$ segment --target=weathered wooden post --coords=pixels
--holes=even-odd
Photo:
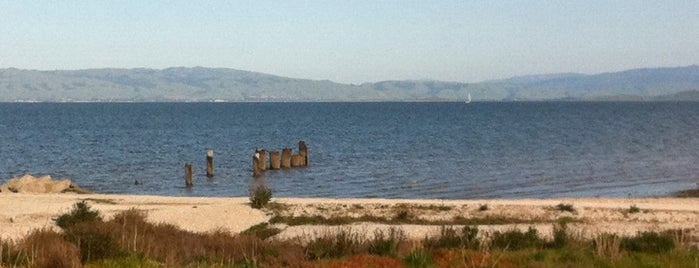
[[[281,159],[279,151],[271,151],[270,154],[270,169],[272,170],[276,170],[280,169],[281,163]]]
[[[214,164],[213,166],[214,151],[212,150],[207,150],[206,154],[207,164],[207,177],[211,178],[212,177],[214,176]]]
[[[284,168],[290,168],[291,166],[292,149],[290,148],[285,148],[282,150],[281,159],[281,167]]]
[[[255,152],[259,154],[258,165],[259,170],[264,172],[266,169],[267,164],[266,155],[266,150],[262,149],[259,149]]]
[[[185,183],[186,187],[192,187],[193,185],[192,174],[192,165],[190,162],[186,162],[185,167]]]
[[[303,157],[302,162],[302,166],[307,166],[309,165],[308,156],[308,150],[305,142],[303,141],[299,141],[299,155]]]
[[[294,167],[302,167],[304,163],[304,157],[299,154],[295,154],[291,156],[291,166]]]
[[[253,171],[253,175],[254,177],[258,177],[261,176],[262,172],[259,167],[260,166],[259,161],[260,163],[260,155],[259,150],[256,150],[253,156],[252,167]]]

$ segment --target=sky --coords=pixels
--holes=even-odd
[[[164,68],[178,66],[223,67],[300,78],[356,84],[388,80],[421,79],[467,82],[475,82],[523,75],[570,72],[593,74],[639,68],[685,66],[699,63],[699,1],[613,1],[547,1],[543,0],[521,1],[383,1],[377,0],[329,1],[120,1],[0,0],[0,67],[42,70],[103,68]]]

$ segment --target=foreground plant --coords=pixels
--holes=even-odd
[[[60,215],[55,221],[56,225],[64,229],[82,222],[88,222],[101,221],[101,217],[98,211],[92,210],[88,204],[84,201],[80,201],[82,202],[75,203],[72,211],[66,214]]]
[[[259,185],[250,191],[250,197],[251,205],[253,208],[260,209],[266,207],[267,204],[271,201],[272,195],[272,190],[268,187],[264,185]]]

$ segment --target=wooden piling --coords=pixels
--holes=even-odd
[[[258,165],[259,170],[263,172],[266,170],[267,164],[267,160],[266,154],[267,156],[266,150],[262,149],[259,149],[255,152],[259,154]]]
[[[308,156],[308,149],[306,144],[305,141],[299,141],[299,155],[303,157],[302,162],[302,166],[307,166],[309,165]]]
[[[254,177],[258,177],[262,175],[262,170],[260,170],[259,165],[260,167],[259,161],[260,163],[260,155],[259,150],[256,150],[253,156],[252,163],[253,175]]]
[[[207,177],[211,178],[212,177],[214,176],[214,167],[213,163],[214,155],[214,151],[212,150],[207,150],[206,154],[207,164]]]
[[[281,163],[281,159],[279,151],[271,151],[270,154],[270,169],[272,170],[276,170],[280,169]]]
[[[298,154],[295,154],[291,156],[291,166],[294,167],[300,167],[304,166],[304,157]]]
[[[291,166],[292,149],[290,148],[285,148],[282,150],[281,159],[281,167],[284,168],[290,168]]]
[[[193,186],[192,171],[192,165],[190,162],[186,162],[185,167],[185,183],[186,187],[191,187]]]

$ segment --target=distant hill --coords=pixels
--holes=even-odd
[[[572,73],[533,75],[475,83],[450,82],[427,80],[386,81],[356,85],[336,83],[331,81],[298,79],[233,69],[196,67],[192,68],[181,67],[162,69],[97,69],[42,71],[14,69],[0,69],[0,101],[6,102],[19,101],[238,101],[461,101],[470,93],[475,101],[528,100],[613,100],[661,100],[665,98],[688,98],[696,101],[696,93],[691,92],[699,90],[699,66],[694,65],[685,67],[637,69],[619,72],[588,75]]]

